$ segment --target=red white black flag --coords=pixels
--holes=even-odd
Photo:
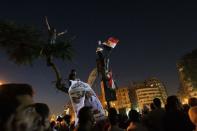
[[[112,48],[116,48],[115,47],[119,41],[117,38],[111,37],[109,38],[107,38],[109,39],[101,44],[103,44]]]

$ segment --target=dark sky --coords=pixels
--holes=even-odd
[[[45,29],[43,19],[44,15],[48,16],[49,23],[57,28],[58,32],[67,29],[70,35],[75,35],[77,39],[72,43],[76,53],[73,62],[64,63],[60,61],[57,62],[64,76],[66,77],[70,69],[76,68],[79,76],[82,80],[86,81],[90,72],[95,66],[95,51],[98,40],[105,40],[110,36],[119,37],[120,43],[114,50],[111,57],[111,65],[113,72],[116,76],[118,85],[121,86],[127,85],[131,81],[141,81],[152,76],[156,77],[166,84],[169,95],[175,94],[179,85],[176,64],[177,60],[183,55],[191,51],[196,48],[197,38],[197,3],[178,3],[172,1],[168,3],[149,1],[132,0],[132,2],[114,1],[75,1],[67,0],[61,1],[55,0],[41,1],[31,0],[25,1],[2,1],[0,4],[0,20],[12,20],[22,24],[32,24],[43,30]],[[18,66],[9,61],[6,55],[1,52],[0,65],[0,80],[7,82],[21,82],[30,83],[34,88],[36,92],[34,101],[47,103],[50,107],[52,113],[61,113],[63,110],[63,106],[68,98],[68,96],[56,90],[51,83],[54,79],[54,75],[50,68],[46,67],[45,63],[41,60],[36,61],[32,67],[26,66]]]

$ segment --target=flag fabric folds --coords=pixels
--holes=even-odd
[[[117,38],[111,37],[109,38],[107,38],[109,39],[101,44],[103,44],[109,47],[114,48],[116,48],[114,47],[118,44],[119,40]]]

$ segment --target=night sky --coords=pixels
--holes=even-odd
[[[179,86],[178,75],[176,67],[176,62],[183,55],[191,51],[197,47],[197,3],[177,3],[172,1],[164,3],[149,1],[132,0],[132,2],[114,1],[103,2],[101,1],[79,1],[81,2],[64,0],[64,1],[53,0],[43,1],[28,0],[24,1],[6,1],[0,3],[0,20],[11,20],[21,24],[27,24],[34,25],[40,29],[45,30],[43,18],[45,15],[48,16],[49,23],[60,31],[68,30],[68,34],[76,36],[76,38],[72,44],[75,50],[75,56],[72,62],[66,62],[56,61],[64,77],[67,77],[70,69],[74,68],[78,71],[78,75],[82,81],[86,81],[89,74],[96,64],[95,62],[96,56],[95,52],[98,40],[105,40],[111,36],[117,37],[120,41],[119,45],[113,50],[111,58],[111,65],[113,72],[116,76],[116,81],[119,86],[124,86],[133,81],[142,81],[152,76],[156,77],[166,84],[169,95],[175,94]],[[29,83],[34,87],[35,93],[35,102],[43,102],[48,104],[52,113],[61,113],[66,102],[69,99],[67,95],[55,89],[51,82],[56,79],[50,68],[46,67],[45,61],[41,60],[37,60],[32,67],[30,66],[18,66],[8,60],[8,58],[1,49],[0,56],[0,80],[3,82],[18,82]]]

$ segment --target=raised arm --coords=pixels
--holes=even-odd
[[[49,25],[47,17],[45,15],[45,23],[48,29],[49,31],[50,29],[50,25]]]
[[[56,35],[59,36],[66,34],[64,33],[67,33],[67,30],[63,31],[65,32],[61,32]]]

